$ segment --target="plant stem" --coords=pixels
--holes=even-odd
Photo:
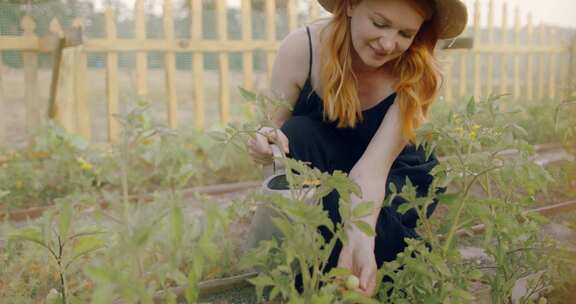
[[[443,252],[446,254],[449,248],[453,238],[457,229],[461,214],[469,195],[471,188],[478,178],[489,172],[489,171],[501,168],[501,166],[495,166],[486,169],[473,176],[472,180],[466,185],[463,196],[461,202],[459,206],[453,222],[443,248]]]
[[[65,270],[62,263],[63,251],[63,244],[61,239],[60,236],[57,237],[58,241],[59,250],[57,262],[59,270],[60,281],[61,285],[61,290],[63,301],[64,304],[68,304],[67,289],[67,283],[65,278],[65,274],[64,272]]]

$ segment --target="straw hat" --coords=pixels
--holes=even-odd
[[[439,39],[448,39],[456,37],[464,31],[467,23],[467,10],[465,4],[459,0],[434,0],[436,8],[433,18],[436,18],[439,26]],[[335,3],[340,0],[318,0],[319,4],[326,10],[329,12],[333,12],[335,5]]]

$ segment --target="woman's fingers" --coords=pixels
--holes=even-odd
[[[266,156],[271,156],[272,152],[267,136],[259,133],[257,133],[256,136],[256,152]]]
[[[289,153],[289,142],[287,137],[281,130],[268,127],[260,128],[253,138],[249,139],[247,143],[249,153],[256,162],[264,164],[268,164],[273,158],[273,154],[272,150],[271,143],[275,143],[276,144],[283,149],[284,153]]]
[[[279,129],[277,131],[277,139],[281,147],[286,154],[289,153],[289,141],[286,135]]]
[[[371,296],[374,291],[376,284],[376,270],[372,267],[364,267],[361,272],[360,277],[360,287],[364,292],[366,295]]]
[[[266,165],[271,162],[272,156],[272,152],[265,135],[259,134],[261,131],[258,132],[253,138],[249,139],[247,143],[248,147],[248,151],[250,155],[254,160],[255,162]]]

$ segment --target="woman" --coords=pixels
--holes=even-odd
[[[429,172],[437,163],[435,156],[425,159],[423,150],[414,146],[415,129],[424,121],[430,106],[437,95],[441,77],[433,56],[434,47],[439,39],[453,38],[462,32],[467,22],[466,6],[458,0],[319,0],[320,4],[334,16],[290,33],[283,41],[278,52],[271,79],[271,91],[274,96],[289,101],[293,106],[293,111],[279,110],[274,114],[274,119],[280,129],[276,134],[269,128],[259,130],[269,136],[258,135],[249,142],[251,156],[258,162],[269,163],[272,154],[268,138],[280,143],[289,157],[307,162],[324,172],[343,171],[361,187],[363,198],[353,196],[352,205],[365,201],[381,202],[385,199],[389,183],[394,183],[400,190],[408,177],[417,188],[419,195],[425,195],[432,180]],[[376,230],[376,237],[369,237],[355,227],[347,231],[349,241],[345,246],[338,244],[332,253],[325,271],[335,266],[350,269],[360,280],[360,292],[370,296],[375,292],[377,270],[383,262],[395,259],[396,254],[404,250],[406,237],[418,237],[414,231],[417,219],[415,211],[400,215],[395,210],[402,201],[399,197],[390,207],[382,208],[376,203],[372,214],[363,219]],[[323,205],[334,222],[340,221],[338,210],[338,194],[334,192],[323,199]],[[331,237],[325,229],[319,229],[327,240]]]

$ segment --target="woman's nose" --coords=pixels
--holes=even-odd
[[[393,33],[387,33],[383,35],[378,39],[378,44],[380,48],[380,50],[389,53],[393,51],[396,43],[395,38],[396,35]]]

